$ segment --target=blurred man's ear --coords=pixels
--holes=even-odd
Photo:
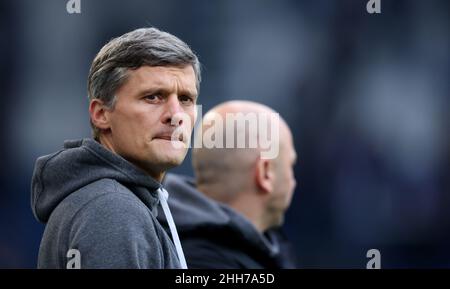
[[[90,117],[93,124],[96,127],[103,130],[111,128],[110,127],[108,113],[109,110],[104,106],[103,102],[99,99],[94,99],[90,101],[89,109]]]
[[[256,181],[255,179],[257,187],[261,190],[259,191],[261,191],[265,193],[272,193],[274,189],[274,179],[275,177],[273,164],[272,160],[268,159],[263,159],[259,157],[256,162],[256,166],[255,170],[256,176],[255,175]]]

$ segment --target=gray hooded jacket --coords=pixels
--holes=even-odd
[[[39,251],[38,268],[66,268],[73,265],[72,258],[79,257],[80,268],[180,268],[180,264],[172,241],[156,219],[159,201],[157,190],[162,186],[144,172],[121,157],[109,151],[93,139],[85,139],[73,141],[66,141],[63,149],[55,153],[37,159],[32,180],[31,204],[34,215],[41,222],[46,224]]]

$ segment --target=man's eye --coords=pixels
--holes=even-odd
[[[185,95],[183,95],[179,97],[180,102],[182,102],[184,104],[192,104],[193,102],[193,98]]]
[[[149,101],[154,102],[159,101],[161,99],[160,95],[156,94],[152,94],[154,95],[149,95],[145,96],[145,99]]]

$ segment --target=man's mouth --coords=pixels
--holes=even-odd
[[[169,141],[179,141],[183,142],[184,140],[183,134],[179,134],[177,139],[175,135],[173,139],[172,136],[172,134],[164,134],[162,135],[158,135],[153,138],[154,139],[159,139]]]

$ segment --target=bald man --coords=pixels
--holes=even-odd
[[[275,229],[283,225],[284,215],[290,204],[296,184],[293,169],[297,157],[289,127],[271,108],[258,103],[246,101],[231,101],[219,105],[208,112],[203,119],[202,128],[196,137],[214,135],[215,146],[208,145],[204,139],[204,146],[193,148],[193,165],[195,173],[195,180],[185,176],[167,175],[163,183],[172,192],[169,201],[180,235],[189,268],[214,268],[221,269],[240,268],[244,269],[271,268],[290,268],[295,267],[290,248],[286,249],[287,240]],[[242,138],[246,146],[238,145]],[[275,147],[275,154],[266,154],[270,149],[273,153]],[[164,224],[164,216],[159,217]]]

